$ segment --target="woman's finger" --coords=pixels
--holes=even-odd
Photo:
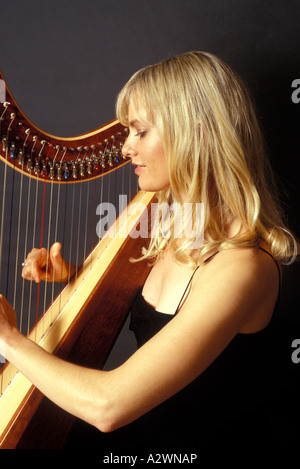
[[[49,253],[45,248],[39,249],[34,248],[28,255],[23,264],[22,277],[27,280],[33,280],[37,283],[44,279],[45,273],[42,269],[45,267],[48,268],[49,257]]]

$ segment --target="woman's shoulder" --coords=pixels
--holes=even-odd
[[[206,281],[222,282],[230,280],[238,285],[244,282],[249,282],[253,287],[278,290],[280,280],[280,272],[281,268],[279,264],[274,258],[266,245],[254,247],[242,247],[223,249],[218,251],[204,262],[203,267],[200,271],[198,276],[199,282]]]
[[[204,262],[204,266],[206,270],[219,269],[226,269],[231,268],[238,271],[246,268],[249,275],[262,276],[273,271],[278,273],[279,264],[272,255],[268,247],[265,243],[256,247],[238,247],[218,250],[211,255],[207,256]]]
[[[267,248],[260,247],[235,248],[225,249],[219,251],[206,262],[204,264],[202,269],[198,269],[199,274],[195,276],[193,287],[193,292],[191,292],[191,299],[195,304],[197,301],[197,297],[209,296],[219,298],[219,306],[221,298],[224,303],[221,307],[225,307],[225,302],[229,305],[239,304],[239,310],[243,304],[243,309],[248,310],[243,327],[243,331],[250,332],[254,332],[265,326],[269,321],[272,316],[278,296],[280,285],[279,267]],[[222,296],[218,293],[222,291]]]

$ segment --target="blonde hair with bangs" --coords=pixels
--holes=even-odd
[[[230,67],[214,55],[202,52],[192,52],[179,55],[158,64],[146,67],[135,73],[121,91],[117,101],[117,117],[123,125],[128,126],[128,110],[130,102],[134,103],[139,120],[156,125],[163,139],[169,167],[170,188],[157,193],[158,203],[171,205],[175,202],[188,203],[204,203],[204,243],[195,256],[188,248],[188,243],[180,243],[174,236],[167,240],[162,235],[151,238],[150,244],[143,256],[156,259],[168,246],[178,261],[193,264],[201,263],[210,251],[238,247],[256,246],[261,238],[267,242],[274,257],[284,265],[293,262],[297,255],[298,244],[291,232],[285,226],[278,201],[271,169],[265,154],[262,136],[249,95],[242,81]],[[236,218],[246,229],[229,238],[227,229]]]

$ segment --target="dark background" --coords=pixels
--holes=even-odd
[[[294,104],[291,99],[293,80],[300,77],[300,64],[299,1],[243,0],[151,0],[144,1],[97,0],[14,0],[10,1],[0,0],[1,16],[0,41],[0,65],[9,86],[23,110],[38,127],[54,135],[65,136],[76,135],[96,128],[114,118],[114,106],[117,93],[133,72],[142,67],[178,53],[190,50],[206,50],[218,55],[236,69],[248,85],[257,107],[257,112],[265,132],[274,169],[280,176],[282,193],[290,225],[299,232],[299,219],[296,208],[299,202],[298,179],[298,165],[300,144],[299,127],[300,104]]]
[[[126,81],[137,69],[181,52],[192,50],[206,50],[220,56],[240,74],[248,86],[254,100],[259,118],[267,140],[271,162],[277,175],[282,199],[289,225],[299,235],[299,203],[300,105],[292,102],[292,81],[300,77],[300,23],[299,0],[139,0],[26,0],[0,0],[0,66],[11,90],[25,114],[40,128],[55,135],[69,136],[87,132],[113,119],[116,95]],[[286,271],[283,295],[283,311],[291,321],[299,324],[298,308],[293,305],[298,293],[299,268],[293,266]],[[129,347],[124,345],[128,338],[126,326],[107,366],[113,366],[130,352],[133,342]]]

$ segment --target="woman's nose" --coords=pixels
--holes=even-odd
[[[130,137],[128,137],[125,142],[122,148],[122,153],[124,156],[131,157],[135,156],[137,152],[136,151],[135,147],[133,146],[131,140],[130,142]]]

